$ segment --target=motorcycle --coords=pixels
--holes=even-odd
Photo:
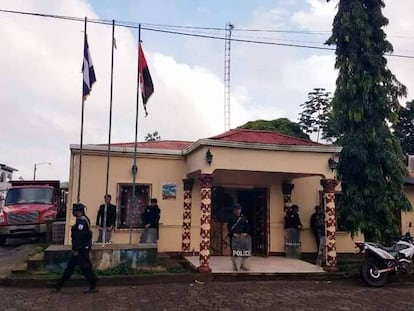
[[[361,277],[366,284],[373,287],[380,287],[385,285],[389,280],[391,273],[396,274],[408,274],[410,271],[412,262],[414,255],[414,240],[410,233],[410,228],[409,231],[395,242],[390,247],[386,247],[377,243],[369,242],[355,242],[357,249],[356,253],[364,253],[367,255],[365,261],[361,264],[360,271]],[[408,227],[411,228],[411,222]]]

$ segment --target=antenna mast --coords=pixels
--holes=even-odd
[[[234,25],[228,22],[225,27],[225,51],[224,74],[224,130],[226,131],[230,130],[230,74],[231,52],[231,33]]]

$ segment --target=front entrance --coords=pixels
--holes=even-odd
[[[211,233],[211,255],[217,255],[226,256],[230,255],[230,249],[227,225],[227,219],[232,212],[232,208],[235,203],[242,204],[242,211],[249,223],[250,234],[252,238],[252,252],[254,256],[267,256],[268,252],[268,229],[267,188],[242,189],[218,187],[213,187],[212,192],[212,210]]]

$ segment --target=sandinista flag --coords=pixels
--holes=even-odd
[[[84,50],[84,56],[82,69],[83,75],[83,98],[86,99],[86,97],[90,94],[92,87],[93,83],[96,82],[96,78],[92,61],[89,49],[88,40],[87,42],[87,38],[85,35]]]
[[[139,82],[141,87],[141,91],[145,113],[146,117],[148,115],[146,107],[146,104],[149,98],[152,94],[154,92],[154,88],[152,80],[146,60],[142,48],[141,43],[139,43],[139,69],[138,67],[139,73]]]

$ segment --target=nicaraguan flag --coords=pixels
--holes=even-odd
[[[141,88],[141,93],[143,101],[143,104],[146,116],[148,115],[146,107],[147,101],[154,91],[154,88],[152,80],[146,60],[144,54],[141,44],[140,42],[139,45],[139,81]]]
[[[87,38],[85,35],[84,50],[84,56],[82,69],[83,75],[83,98],[86,99],[86,97],[90,94],[92,87],[93,83],[96,82],[96,78],[90,53]]]

